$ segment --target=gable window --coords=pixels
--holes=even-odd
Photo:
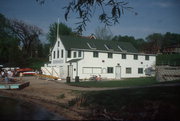
[[[122,54],[122,59],[126,59],[126,54]]]
[[[61,50],[61,58],[63,58],[63,50]]]
[[[136,54],[134,54],[134,60],[138,60],[138,55]]]
[[[113,53],[108,53],[108,58],[113,58]]]
[[[57,58],[59,58],[59,49],[57,52]]]
[[[149,55],[145,55],[145,60],[149,60]]]
[[[70,58],[71,58],[71,50],[68,50],[67,57]]]
[[[54,50],[53,57],[55,60],[55,52]]]
[[[78,57],[81,57],[81,51],[78,51]]]
[[[58,48],[60,46],[60,42],[58,40]]]
[[[74,52],[73,55],[74,58],[78,57],[77,56],[76,52]]]
[[[131,68],[126,68],[126,74],[131,74],[131,70],[132,72]]]
[[[97,52],[93,52],[93,57],[98,57],[99,55],[99,53]]]
[[[143,68],[138,68],[138,74],[143,74]]]
[[[113,73],[113,67],[107,67],[107,73]]]

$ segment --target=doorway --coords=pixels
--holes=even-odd
[[[73,78],[73,65],[68,65],[68,75],[72,80]]]
[[[116,66],[115,77],[117,79],[121,79],[121,66]]]

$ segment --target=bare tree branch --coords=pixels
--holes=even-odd
[[[29,25],[22,21],[16,20],[10,20],[10,23],[15,37],[17,37],[22,44],[22,45],[24,49],[24,54],[28,56],[30,53],[30,51],[33,45],[31,44],[33,43],[37,43],[39,42],[39,38],[38,37],[41,33],[42,35],[42,30],[36,26]]]

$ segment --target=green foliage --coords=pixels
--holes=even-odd
[[[167,54],[161,55],[159,54],[156,59],[156,65],[167,65],[176,66],[180,66],[180,54]]]
[[[37,27],[26,24],[24,22],[17,20],[11,20],[7,19],[4,15],[0,14],[0,64],[2,64],[5,66],[13,66],[24,67],[28,67],[28,66],[36,69],[43,65],[46,60],[47,63],[48,59],[47,61],[49,50],[49,45],[47,44],[42,44],[40,40],[38,39],[38,35],[41,34],[41,30],[38,28]]]
[[[49,30],[47,37],[48,40],[51,46],[53,46],[56,41],[57,37],[57,27],[58,23],[54,23],[50,25]],[[59,26],[59,35],[72,35],[73,34],[72,29],[65,25],[66,24],[60,23]]]
[[[5,18],[5,16],[1,14],[0,15],[0,59],[1,57],[0,62],[2,64],[7,64],[12,66],[16,66],[18,62],[20,64],[21,60],[20,62],[20,57],[21,53],[18,46],[19,46],[19,42],[18,39],[13,36],[11,28],[9,24],[9,20]]]
[[[157,83],[157,82],[154,77],[148,77],[144,78],[133,78],[127,79],[116,81],[96,81],[98,82],[93,81],[81,82],[79,83],[71,82],[70,85],[75,86],[94,87],[121,87],[136,86],[144,86],[153,84]]]
[[[180,45],[180,34],[177,34],[168,32],[164,35],[163,44],[162,42],[163,47],[166,47],[174,45]]]
[[[44,67],[44,64],[49,60],[42,58],[30,58],[26,59],[26,62],[24,63],[24,67],[30,67],[28,68],[38,69],[39,70],[43,65]]]

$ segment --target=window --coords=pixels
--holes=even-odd
[[[57,58],[59,58],[59,49],[57,52]]]
[[[68,50],[67,57],[70,58],[71,58],[71,50]]]
[[[131,68],[126,68],[126,74],[131,74]]]
[[[60,44],[60,43],[58,40],[58,48]]]
[[[102,68],[100,67],[83,67],[83,71],[82,69],[83,74],[101,74],[102,72]]]
[[[149,55],[145,55],[145,60],[149,60]]]
[[[134,60],[138,60],[138,55],[136,54],[134,54]]]
[[[81,57],[81,51],[78,51],[78,57]]]
[[[63,50],[61,50],[61,58],[63,58]]]
[[[53,57],[55,60],[55,52],[54,50]]]
[[[74,52],[73,55],[74,58],[78,57],[77,56],[76,52]]]
[[[122,59],[126,59],[126,54],[122,54]]]
[[[143,68],[138,68],[138,74],[143,74]]]
[[[108,53],[108,58],[113,58],[113,54],[112,53]]]
[[[113,67],[107,67],[107,73],[113,73]]]
[[[98,57],[99,56],[98,52],[93,52],[93,57]]]

